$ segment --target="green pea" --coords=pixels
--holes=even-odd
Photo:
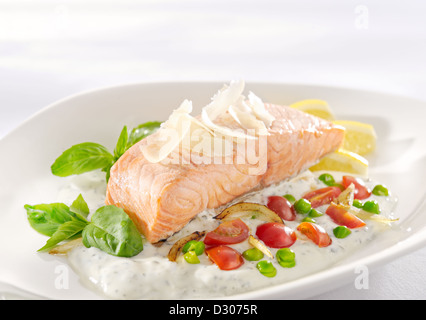
[[[276,268],[275,268],[271,262],[265,260],[261,260],[263,261],[258,262],[256,266],[260,273],[265,276],[268,277],[275,277],[277,272]]]
[[[309,211],[308,216],[309,217],[314,218],[324,216],[322,215],[324,214],[319,211],[313,208]]]
[[[362,207],[363,210],[368,212],[376,214],[380,214],[380,210],[378,202],[374,200],[370,200],[365,202],[364,203]]]
[[[295,204],[294,203],[296,200],[294,196],[290,194],[287,194],[282,197],[286,198],[291,204]]]
[[[351,234],[351,230],[345,226],[339,226],[333,229],[333,234],[334,234],[336,238],[345,238]]]
[[[354,207],[362,209],[363,205],[362,202],[357,199],[354,199],[353,202],[353,204],[352,204]]]
[[[202,254],[203,253],[205,249],[205,245],[204,242],[200,241],[192,240],[185,244],[182,250],[183,253],[188,253],[186,252],[194,251],[197,256]]]
[[[200,261],[195,251],[189,251],[184,254],[184,258],[188,263],[192,264],[196,264],[200,263]]]
[[[373,188],[372,193],[373,194],[379,196],[388,196],[389,194],[389,192],[387,188],[382,185],[377,185]]]
[[[276,256],[277,260],[281,267],[287,268],[291,268],[295,266],[296,264],[295,258],[295,254],[291,249],[287,248],[282,248],[277,251]]]
[[[319,180],[321,181],[328,186],[332,186],[335,185],[335,181],[334,177],[330,174],[326,173],[319,175]]]
[[[295,209],[297,213],[304,214],[305,214],[309,213],[311,209],[311,202],[303,198],[301,198],[294,203],[294,209]]]
[[[251,261],[257,261],[261,260],[264,256],[263,252],[260,250],[256,248],[251,248],[247,250],[246,249],[243,253],[243,256],[246,260]]]
[[[302,221],[303,222],[308,222],[315,223],[316,221],[312,218],[308,216],[307,216],[303,218]]]

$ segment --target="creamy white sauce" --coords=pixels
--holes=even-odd
[[[283,268],[274,260],[270,259],[278,271],[274,278],[264,277],[256,268],[257,262],[246,261],[238,270],[222,271],[203,254],[200,258],[201,264],[190,265],[180,257],[177,262],[170,262],[166,255],[175,241],[194,231],[211,230],[215,229],[219,222],[211,218],[217,214],[219,210],[205,210],[196,217],[182,230],[168,239],[161,247],[156,247],[147,242],[144,243],[144,250],[133,258],[120,258],[109,255],[95,248],[76,247],[68,255],[69,263],[85,284],[107,298],[118,299],[190,299],[223,297],[275,285],[296,279],[327,268],[331,266],[370,242],[381,232],[390,228],[387,224],[371,221],[365,221],[368,226],[353,230],[347,238],[341,239],[334,237],[333,230],[337,225],[325,214],[315,219],[316,223],[322,226],[332,238],[332,245],[321,249],[311,241],[298,239],[290,248],[296,253],[296,266],[292,268]],[[105,190],[104,176],[91,173],[71,179],[69,185],[60,191],[60,200],[69,204],[80,192],[86,200],[92,212],[103,205]],[[326,186],[316,178],[320,173],[313,174],[309,171],[295,178],[247,195],[235,200],[234,202],[246,201],[267,204],[267,196],[291,193],[297,199],[310,190]],[[368,200],[378,200],[382,215],[392,218],[397,199],[391,195],[387,197],[373,195]],[[256,233],[256,226],[265,222],[255,219],[242,219],[250,228],[252,234]],[[305,215],[297,215],[296,221],[286,221],[285,224],[295,230]],[[252,247],[246,242],[230,246],[241,252]],[[341,173],[331,172],[337,182],[341,180]],[[378,183],[367,179],[367,184],[371,189]],[[316,209],[324,213],[327,205]],[[270,249],[275,256],[276,249]]]

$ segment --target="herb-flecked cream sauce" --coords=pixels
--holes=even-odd
[[[201,264],[189,264],[181,257],[175,262],[169,261],[167,257],[168,252],[175,241],[195,231],[212,231],[220,222],[211,218],[221,211],[217,210],[206,210],[199,214],[183,229],[168,239],[163,245],[158,247],[146,242],[141,253],[131,258],[122,258],[109,255],[96,248],[77,247],[68,253],[68,261],[83,283],[106,298],[117,299],[189,299],[222,297],[280,284],[326,269],[373,240],[378,234],[390,228],[387,224],[369,220],[365,221],[368,226],[353,230],[348,237],[341,239],[334,237],[333,230],[337,225],[325,214],[315,219],[316,223],[322,226],[332,238],[332,243],[329,247],[320,248],[308,239],[298,239],[291,247],[296,256],[296,266],[292,268],[283,268],[274,260],[270,259],[277,270],[277,275],[272,278],[265,277],[256,268],[257,261],[246,261],[238,270],[222,271],[204,255],[199,256]],[[243,196],[229,204],[243,201],[266,204],[268,196],[291,194],[297,199],[310,190],[326,187],[318,178],[319,174],[308,171],[292,179]],[[62,189],[59,195],[60,200],[66,203],[71,201],[76,194],[82,193],[92,212],[104,204],[105,186],[104,177],[93,173],[72,178],[71,183]],[[391,218],[397,199],[391,195],[386,197],[372,195],[370,199],[378,201],[382,215]],[[248,218],[243,220],[255,235],[257,225],[265,222],[260,220]],[[239,244],[229,245],[241,253],[251,247],[247,240]],[[285,221],[285,224],[295,230],[305,215],[298,214],[295,221]],[[332,172],[336,182],[341,180],[342,173]],[[367,179],[366,183],[371,189],[378,183]],[[324,213],[327,205],[316,209]],[[277,249],[270,249],[274,256]]]

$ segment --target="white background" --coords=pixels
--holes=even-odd
[[[118,1],[82,0],[0,0],[0,138],[15,128],[24,120],[45,106],[68,95],[99,87],[133,82],[215,80],[226,82],[233,79],[261,81],[329,85],[395,93],[426,100],[426,2],[420,0],[400,1],[305,0],[301,1],[267,0],[252,1],[214,0],[122,0]],[[426,248],[384,266],[369,275],[368,289],[359,290],[352,284],[314,298],[321,299],[426,299]]]

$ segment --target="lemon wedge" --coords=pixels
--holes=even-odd
[[[375,150],[376,146],[376,142],[377,136],[373,126],[372,125],[355,121],[341,120],[335,120],[334,123],[342,126],[346,129],[344,142],[342,147],[346,150],[354,152],[360,155],[365,155]]]
[[[338,150],[329,154],[324,157],[316,164],[309,169],[312,171],[337,171],[350,173],[362,176],[368,176],[368,161],[363,157],[353,152],[343,149]]]
[[[307,113],[318,117],[329,121],[334,121],[335,117],[330,107],[326,101],[317,99],[306,99],[308,100],[304,100],[291,104],[290,107],[294,108]]]

